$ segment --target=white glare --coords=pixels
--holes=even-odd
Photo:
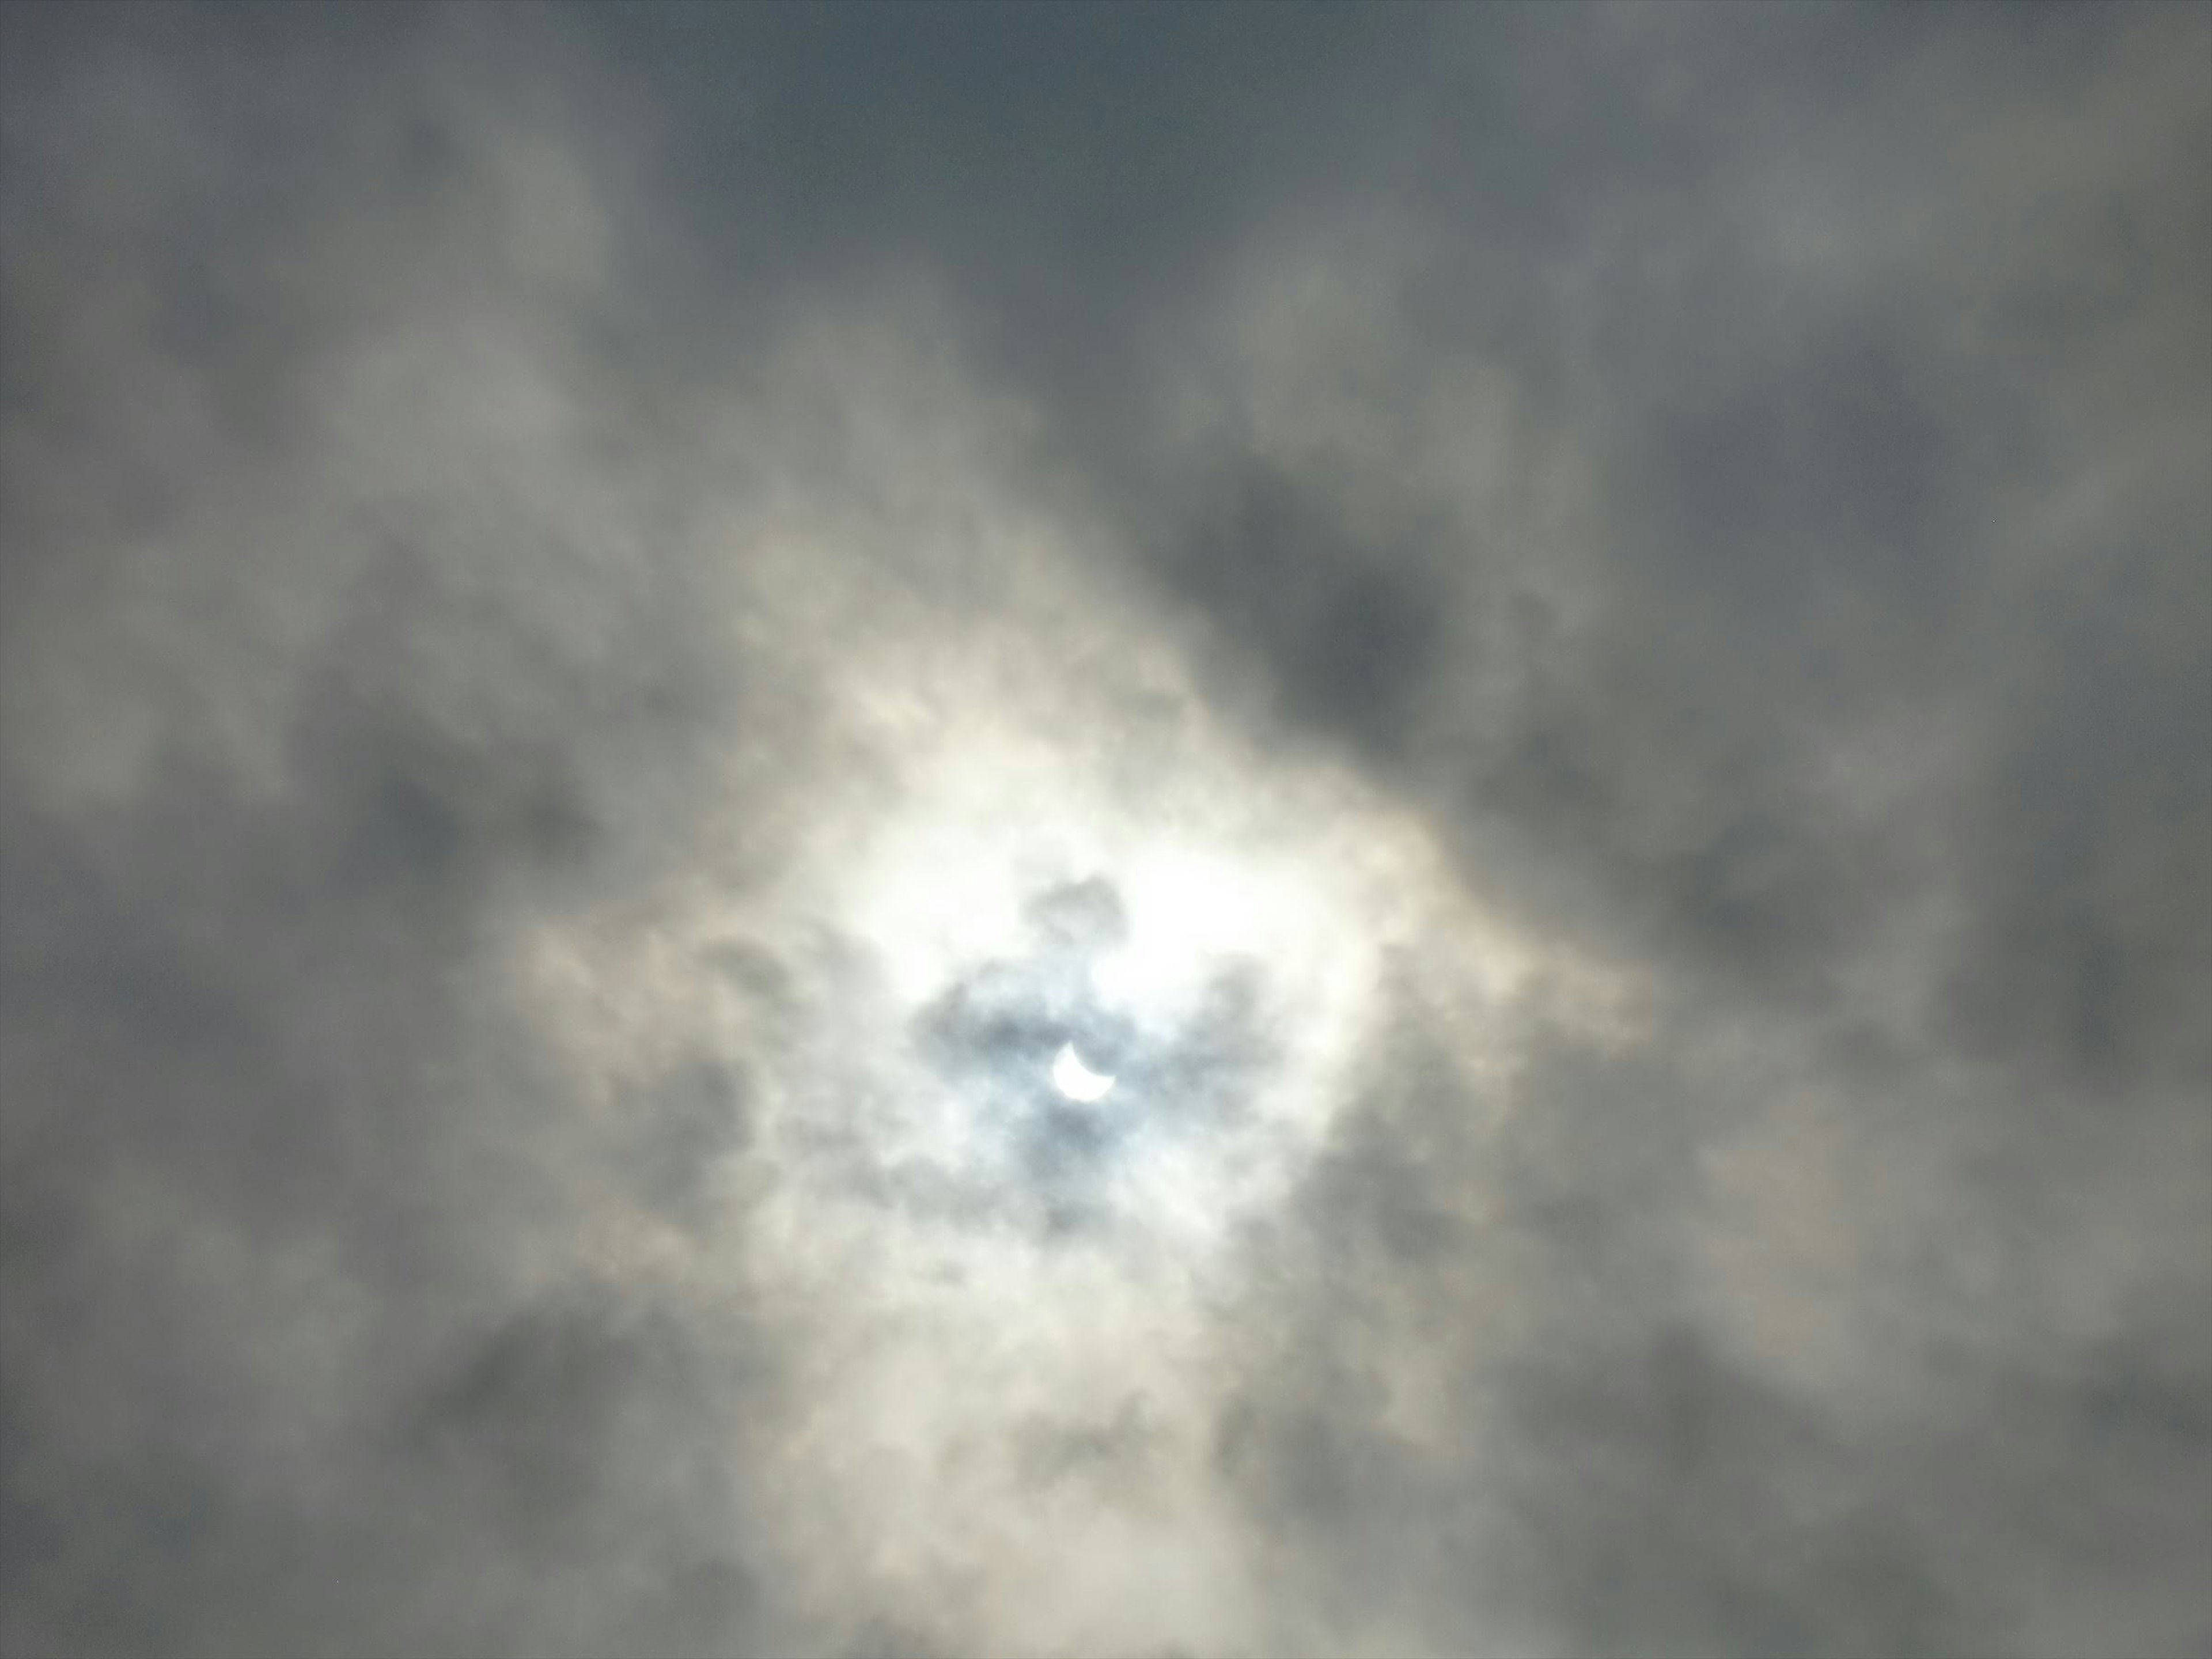
[[[1112,1076],[1094,1072],[1084,1063],[1071,1043],[1063,1045],[1054,1058],[1051,1070],[1052,1081],[1061,1094],[1075,1101],[1087,1103],[1102,1099],[1114,1088],[1115,1079]]]

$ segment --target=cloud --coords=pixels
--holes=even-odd
[[[24,9],[0,64],[0,1648],[32,1653],[2194,1653],[2212,1638],[2212,865],[2205,450],[2212,437],[2212,40],[2201,8],[1742,16],[1715,8],[1437,11],[1268,8]],[[1071,1041],[1115,1091],[1062,1100],[1048,1063]]]

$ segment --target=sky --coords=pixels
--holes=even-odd
[[[0,1651],[30,1656],[1196,1659],[2212,1656],[2212,6],[1711,5],[53,5],[0,16]]]

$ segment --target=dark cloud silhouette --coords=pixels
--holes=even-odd
[[[0,1650],[13,1654],[2203,1654],[2212,1638],[2212,13],[2203,7],[1373,9],[1369,7],[13,7],[0,27]],[[1115,1087],[1084,1102],[1053,1080],[1065,1045]]]

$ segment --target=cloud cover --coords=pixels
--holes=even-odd
[[[0,1644],[22,1654],[2202,1654],[2212,1630],[2212,10],[1417,8],[13,9],[0,50]],[[1073,1037],[1124,1066],[1111,1121],[1052,1105],[1036,1060]]]

